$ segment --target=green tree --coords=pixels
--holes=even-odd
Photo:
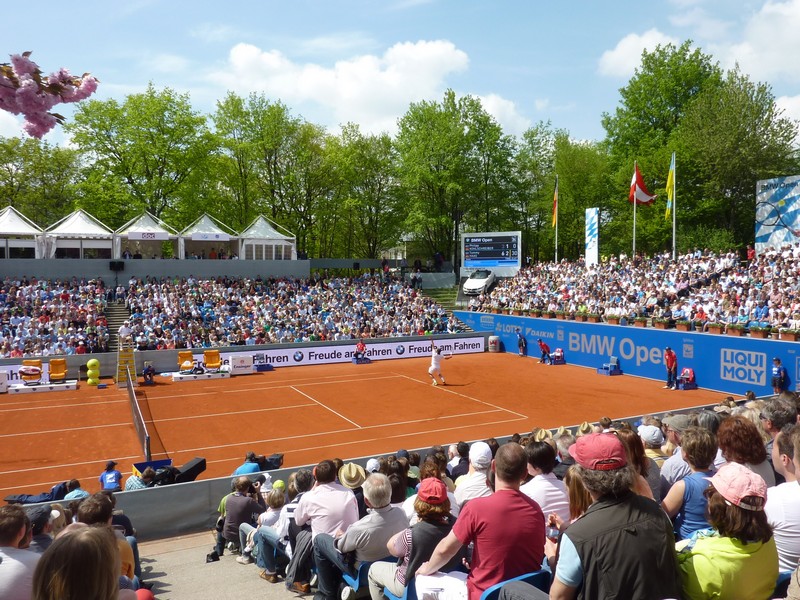
[[[795,142],[798,131],[798,123],[784,116],[767,84],[753,82],[737,68],[727,72],[720,85],[706,88],[689,107],[672,137],[672,144],[680,159],[678,186],[679,198],[677,217],[683,231],[681,244],[684,249],[709,241],[708,228],[730,232],[734,243],[741,246],[754,240],[755,186],[757,180],[796,173],[799,168]],[[730,235],[719,240],[731,240]]]
[[[37,139],[11,137],[13,138],[0,138],[0,196],[6,204],[11,205],[45,229],[74,209],[74,194],[80,166],[78,153],[74,150],[50,145]]]
[[[169,88],[159,91],[150,84],[144,93],[129,95],[122,104],[114,100],[85,102],[79,105],[72,123],[65,127],[90,162],[91,167],[98,170],[106,177],[115,177],[127,187],[132,213],[147,210],[157,217],[167,217],[172,213],[180,213],[179,203],[195,201],[184,189],[193,172],[202,172],[210,155],[215,149],[215,140],[206,127],[206,118],[192,109],[188,94],[177,94]]]

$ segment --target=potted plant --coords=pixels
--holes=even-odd
[[[520,307],[516,306],[513,309],[513,314],[518,316],[522,315],[522,310]]]
[[[634,326],[637,327],[647,327],[648,322],[650,318],[643,316],[639,316],[634,318]]]
[[[601,319],[600,315],[596,313],[587,313],[587,322],[592,323],[598,323],[602,320]]]
[[[669,328],[669,319],[662,317],[652,319],[654,328],[665,330]]]
[[[530,312],[530,316],[535,317],[540,317],[542,313],[540,309],[531,309]]]
[[[735,336],[740,337],[744,335],[746,329],[745,325],[738,323],[729,324],[726,330],[727,335]]]
[[[798,341],[800,338],[800,330],[794,329],[787,329],[780,331],[780,339],[787,341]]]
[[[607,315],[605,318],[606,323],[609,324],[619,325],[621,318],[620,316],[616,315]]]
[[[692,322],[688,320],[677,320],[675,326],[678,331],[691,331]]]
[[[583,312],[579,312],[575,314],[575,320],[578,321],[585,322],[587,319],[587,313]]]
[[[723,323],[707,323],[707,332],[714,334],[721,334],[724,330],[725,327]]]
[[[557,310],[555,313],[557,319],[560,320],[565,320],[566,318],[566,311],[562,310]]]
[[[755,338],[765,339],[769,337],[772,328],[768,327],[752,326],[749,329],[750,337]]]

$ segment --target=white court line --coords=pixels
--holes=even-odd
[[[496,409],[502,411],[527,419],[529,417],[516,412],[493,404],[489,402],[483,401],[461,393],[457,392],[445,385],[443,386],[436,386],[439,390],[453,394]],[[424,385],[428,386],[427,383],[403,374],[396,374],[399,376]]]
[[[4,471],[0,474],[7,474],[20,473],[34,471],[47,470],[55,468],[61,469],[91,464],[100,465],[104,464],[108,459],[106,455],[101,456],[103,457],[94,460],[72,463],[51,465],[35,468],[27,468],[15,470]],[[113,459],[117,461],[136,460],[142,460],[142,455],[134,455],[132,456],[124,456],[116,457]],[[59,481],[52,483],[56,483],[66,480],[62,477]],[[40,484],[30,484],[31,486],[36,485],[47,485],[44,483]],[[4,489],[13,489],[11,488],[1,488]],[[28,485],[23,487],[29,487]]]
[[[345,446],[351,446],[383,440],[399,438],[410,438],[418,436],[426,435],[430,433],[439,433],[475,427],[474,425],[461,425],[443,428],[430,429],[423,432],[419,432],[389,435],[346,442],[340,442],[322,445],[316,444],[313,446],[302,448],[293,448],[290,450],[282,450],[285,452],[299,452],[319,449],[334,448]],[[522,420],[527,420],[527,416],[523,419],[517,418],[506,419],[481,423],[479,426],[486,426],[505,423],[516,422]],[[232,458],[207,461],[208,464],[230,462],[236,460],[240,460],[240,458]],[[191,449],[189,450],[180,450],[174,452],[196,452],[204,449]],[[335,432],[324,432],[326,433],[314,435],[322,435]],[[261,442],[273,441],[275,440],[261,440]],[[305,435],[293,437],[309,437]]]
[[[127,421],[122,423],[114,423],[79,427],[75,427],[58,429],[38,431],[23,432],[8,434],[0,434],[0,438],[7,438],[23,436],[30,436],[57,433],[61,433],[71,431],[76,431],[96,429],[103,429],[111,427],[119,427],[126,426],[135,427],[131,421]]]
[[[194,419],[213,418],[231,415],[237,415],[258,412],[274,411],[278,410],[317,406],[317,404],[302,404],[279,407],[266,408],[220,413],[216,413],[200,415],[192,415],[179,417],[163,418],[156,420],[150,419],[145,421],[149,424],[154,424],[162,422],[179,421]],[[102,424],[89,426],[47,430],[12,433],[13,434],[0,434],[0,438],[57,433],[93,429],[103,429],[109,427],[134,426],[130,420],[122,423],[118,423]]]
[[[109,405],[115,403],[127,403],[129,400],[111,400],[113,401],[96,402],[88,403],[66,404],[47,406],[12,408],[4,408],[0,409],[0,413],[5,412],[32,411],[52,409],[58,409],[99,405]]]
[[[355,422],[349,419],[333,409],[318,401],[311,396],[301,391],[293,386],[290,388],[302,395],[324,408],[355,426],[356,428],[361,429],[362,427]]]
[[[202,450],[216,449],[239,446],[247,444],[257,444],[290,440],[303,438],[311,436],[316,437],[358,431],[358,429],[349,428],[347,429],[342,429],[319,432],[313,432],[277,438],[271,438],[256,440],[243,440],[235,443],[186,449],[175,450],[175,452],[194,452]],[[453,415],[449,415],[438,417],[434,419],[428,418],[365,426],[358,428],[362,430],[377,429],[391,426],[406,425],[426,422],[437,421],[468,416],[493,413],[499,411],[495,410],[468,413]],[[402,435],[411,435],[424,434],[430,431],[436,430],[427,430],[417,433],[410,433]],[[477,425],[463,425],[461,427],[474,427]],[[521,418],[527,420],[527,416]]]
[[[364,382],[386,379],[396,379],[398,375],[389,375],[387,376],[381,376],[366,378],[359,378],[343,380],[302,383],[293,383],[289,385],[274,386],[263,388],[256,388],[244,390],[225,390],[221,393],[240,393],[243,391],[258,391],[268,389],[278,389],[288,387],[293,389],[297,386],[308,387],[306,386],[323,385],[329,385],[341,383]]]

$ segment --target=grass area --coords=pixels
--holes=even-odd
[[[422,290],[423,294],[434,299],[439,304],[449,311],[456,309],[456,301],[458,294],[458,287],[456,286],[445,288],[439,288]]]

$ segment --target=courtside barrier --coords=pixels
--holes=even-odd
[[[625,374],[660,380],[666,376],[663,355],[665,347],[670,346],[678,355],[678,368],[690,367],[694,369],[698,387],[739,395],[751,389],[758,396],[772,394],[771,371],[773,357],[779,357],[788,371],[791,389],[795,389],[800,377],[800,343],[796,342],[670,330],[547,319],[464,311],[454,311],[456,316],[475,331],[499,336],[506,349],[517,349],[516,330],[520,328],[528,343],[528,354],[535,357],[537,338],[544,340],[551,349],[564,348],[566,363],[597,369],[612,356],[617,356],[622,370]]]

